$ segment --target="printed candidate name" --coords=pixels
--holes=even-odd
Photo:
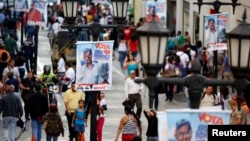
[[[245,131],[235,131],[231,129],[227,131],[221,131],[218,129],[212,129],[212,136],[247,136],[247,132]]]

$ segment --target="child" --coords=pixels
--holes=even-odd
[[[77,140],[80,141],[80,140],[82,141],[81,138],[84,138],[84,133],[85,129],[84,125],[85,125],[84,123],[86,122],[84,118],[85,116],[85,101],[83,100],[79,100],[78,104],[78,108],[75,110],[74,115],[72,121],[72,127],[74,127],[74,128],[77,133]]]

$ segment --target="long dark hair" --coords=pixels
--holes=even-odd
[[[137,123],[140,127],[141,123],[139,119],[134,112],[134,110],[133,112],[131,106],[126,105],[124,108],[124,109],[127,113],[128,114],[132,114],[135,118],[137,122]]]
[[[63,59],[65,63],[66,62],[66,58],[64,53],[60,53],[60,55]]]

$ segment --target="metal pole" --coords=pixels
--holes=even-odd
[[[21,40],[21,46],[23,43],[23,35],[24,29],[23,16],[25,15],[22,15],[21,20],[21,38],[20,42]]]
[[[214,67],[213,74],[213,78],[217,79],[218,75],[218,52],[219,51],[215,50],[213,52],[214,57],[213,55],[213,63]],[[213,91],[216,95],[217,93],[217,86],[214,86],[213,89]],[[219,9],[217,9],[214,8],[215,11],[216,9],[215,13],[216,14],[220,13],[219,12]]]
[[[37,74],[37,62],[38,48],[38,38],[39,26],[35,25],[34,41],[35,44],[34,49],[35,49],[34,52],[34,61],[33,64],[34,62],[33,66],[34,74]]]
[[[92,95],[91,98],[92,96],[91,103],[91,121],[90,125],[91,123],[90,132],[90,141],[97,141],[97,133],[96,128],[97,118],[96,120],[97,112],[97,96],[99,92],[100,94],[100,91],[92,91],[87,93],[90,95]],[[95,22],[94,24],[93,22],[92,29],[92,33],[93,41],[98,41],[100,29],[100,24]]]

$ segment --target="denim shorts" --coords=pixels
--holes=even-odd
[[[82,134],[85,130],[85,129],[84,125],[76,124],[74,126],[74,130],[78,132],[82,132]]]

